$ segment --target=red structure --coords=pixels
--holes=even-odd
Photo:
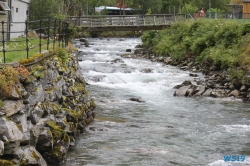
[[[125,0],[119,0],[117,4],[116,3],[115,7],[123,8],[127,8],[129,7],[125,5]]]

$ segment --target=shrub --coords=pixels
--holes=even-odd
[[[63,63],[67,61],[66,60],[68,59],[68,54],[67,50],[63,48],[59,48],[58,51],[58,55],[60,59],[61,59]]]
[[[16,68],[10,67],[11,66],[7,66],[0,70],[0,99],[4,99],[5,98],[11,94],[13,89],[13,85],[19,82],[19,78],[27,78],[30,74],[26,68],[22,66],[20,66]]]

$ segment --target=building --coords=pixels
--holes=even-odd
[[[9,0],[0,0],[0,20],[1,24],[0,27],[1,25],[0,29],[5,31],[6,32],[10,30],[10,24],[8,23],[10,18],[10,14],[8,13],[10,13]],[[8,33],[4,33],[4,36],[1,32],[0,34],[0,38],[5,40],[9,38],[9,34]]]
[[[2,22],[1,29],[2,30],[4,30],[4,40],[7,40],[11,38],[16,38],[24,34],[25,28],[25,24],[23,23],[27,20],[28,14],[28,8],[30,1],[31,0],[0,0],[0,20],[1,22],[4,21],[4,25]],[[0,35],[2,41],[3,38],[2,33]]]
[[[243,4],[243,18],[248,18],[249,20],[250,16],[250,0],[242,0]]]
[[[31,0],[8,0],[12,2],[10,3],[11,9],[11,22],[14,22],[11,24],[10,31],[10,38],[16,38],[24,34],[25,33],[21,31],[25,31],[25,27],[26,28],[24,23],[27,19],[28,15],[28,9],[30,1]]]

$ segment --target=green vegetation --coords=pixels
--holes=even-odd
[[[95,7],[104,6],[119,6],[118,2],[122,3],[122,0],[115,0],[117,1],[111,0],[63,0],[65,1],[59,0],[32,0],[29,6],[29,20],[37,20],[47,18],[62,20],[64,20],[70,16],[79,16],[79,14],[84,15],[89,15],[108,14],[105,10],[100,13],[95,11]],[[145,14],[158,14],[162,13],[167,14],[176,12],[177,13],[193,13],[201,8],[202,6],[205,10],[205,12],[208,12],[209,4],[208,0],[123,0],[126,6],[132,8],[139,9],[135,12]],[[211,0],[211,7],[212,7],[211,11],[222,12],[226,12],[231,10],[226,4],[235,3],[241,3],[240,0]],[[39,13],[43,13],[42,15]]]
[[[236,20],[219,20],[199,19],[198,21],[186,22],[181,22],[173,24],[170,28],[160,31],[150,31],[146,33],[142,36],[143,45],[146,47],[152,47],[155,53],[159,54],[160,56],[165,55],[170,55],[175,61],[182,60],[186,57],[192,56],[196,59],[196,63],[201,63],[207,66],[216,66],[217,69],[229,69],[232,78],[236,76],[242,78],[244,74],[250,71],[250,22],[239,22]]]
[[[21,66],[14,68],[10,66],[7,66],[0,70],[0,99],[4,99],[9,96],[12,92],[13,88],[13,85],[19,81],[19,77],[20,78],[24,79],[27,78],[30,74],[26,67]],[[2,105],[1,102],[0,105]]]
[[[28,58],[27,57],[27,53],[26,49],[27,47],[26,42],[24,38],[18,38],[14,39],[11,39],[11,42],[6,42],[5,44],[5,48],[7,52],[5,54],[6,59],[6,63],[16,61],[17,61]],[[39,40],[38,38],[36,39],[30,39],[28,43],[29,52],[28,53],[29,57],[30,57],[38,53],[39,53]],[[41,50],[47,50],[47,41],[46,39],[42,39],[41,45],[42,44]],[[4,57],[3,52],[0,52],[0,63],[3,63],[4,61]],[[52,49],[53,47],[53,42],[51,41],[49,45],[49,49]],[[55,44],[56,49],[58,46],[58,40]],[[0,44],[1,48],[2,46],[2,44]]]
[[[0,159],[0,165],[3,166],[14,166],[16,163],[13,161]]]

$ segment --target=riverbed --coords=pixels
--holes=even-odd
[[[82,69],[82,74],[88,83],[87,88],[97,104],[95,122],[88,127],[86,133],[77,135],[76,146],[70,149],[65,166],[80,166],[84,165],[91,166],[104,165],[135,166],[139,165],[146,166],[153,165],[166,166],[170,165],[183,166],[196,166],[209,165],[211,166],[250,165],[250,104],[228,98],[192,97],[174,97],[174,86],[181,83],[186,80],[194,82],[194,78],[189,76],[190,71],[184,71],[172,66],[164,66],[160,63],[142,59],[122,58],[121,55],[126,53],[125,49],[131,49],[134,51],[136,45],[141,44],[141,40],[137,38],[122,39],[116,38],[101,38],[103,39],[88,38],[89,47],[81,46],[79,41],[74,42],[79,48],[79,57],[83,60],[79,62]],[[245,156],[244,161],[228,162],[224,162],[224,156],[232,156]],[[195,79],[203,79],[202,74],[198,73],[199,77]],[[141,102],[129,100],[134,97]]]

